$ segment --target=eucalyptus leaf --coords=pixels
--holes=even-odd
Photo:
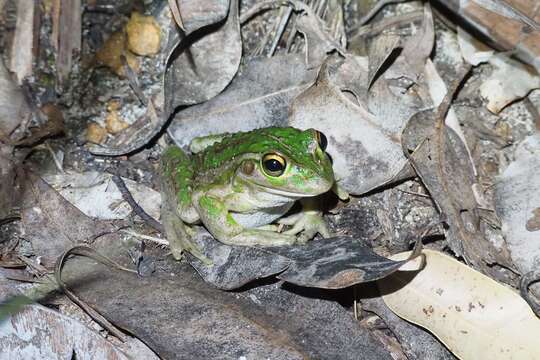
[[[0,323],[0,358],[7,359],[110,359],[126,360],[131,358],[97,332],[93,330],[74,319],[42,306],[34,304],[28,305],[20,312],[12,316],[6,321]]]
[[[189,107],[178,112],[167,130],[178,146],[187,147],[194,137],[228,132],[249,131],[257,128],[273,126],[285,126],[290,104],[297,95],[314,81],[317,72],[307,70],[303,57],[295,54],[274,56],[270,58],[254,58],[248,61],[245,67],[232,82],[222,93],[202,104]]]
[[[352,194],[362,194],[393,180],[400,171],[408,166],[407,161],[399,145],[400,125],[393,123],[394,118],[388,118],[389,121],[382,121],[373,115],[362,100],[360,92],[348,85],[355,82],[350,79],[357,79],[360,87],[363,81],[367,88],[367,70],[360,58],[347,57],[344,62],[332,63],[331,59],[320,71],[316,83],[299,95],[292,104],[290,114],[289,125],[300,128],[315,128],[327,135],[328,141],[327,153],[332,157],[334,170],[337,181],[345,190]],[[349,96],[352,91],[353,97]]]
[[[158,257],[157,270],[152,276],[142,277],[123,271],[110,271],[88,259],[77,257],[67,261],[62,273],[68,287],[82,299],[113,323],[140,338],[162,358],[173,359],[213,358],[237,360],[241,356],[250,359],[298,359],[313,358],[350,359],[360,354],[366,360],[391,359],[389,352],[337,302],[325,298],[324,294],[307,296],[299,289],[272,284],[239,292],[229,292],[221,291],[203,281],[188,264]],[[114,260],[121,263],[130,262],[119,243],[103,242],[97,248],[99,252],[108,254]],[[326,298],[335,296],[327,293]]]
[[[376,280],[382,278],[396,270],[406,262],[395,262],[378,255],[367,245],[365,240],[342,236],[311,241],[304,245],[272,247],[260,247],[230,246],[218,242],[205,232],[200,232],[196,240],[204,255],[213,261],[213,266],[207,266],[192,256],[187,259],[203,278],[207,282],[219,288],[228,290],[238,288],[255,280],[275,275],[280,279],[296,285],[316,288],[337,289],[349,287],[355,284]]]
[[[424,250],[425,266],[421,269],[403,269],[378,282],[377,285],[383,294],[384,301],[393,312],[409,321],[426,328],[438,338],[460,359],[537,359],[540,355],[540,344],[537,340],[537,335],[540,331],[540,321],[527,304],[516,292],[445,254],[431,250]],[[392,256],[396,260],[407,258],[409,253],[403,253]],[[407,265],[416,265],[414,261]]]

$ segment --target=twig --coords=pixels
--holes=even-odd
[[[432,198],[429,195],[416,192],[409,191],[400,189],[396,189],[399,191],[403,193],[404,193],[416,196],[427,198]]]
[[[184,31],[185,31],[185,29],[183,21],[178,4],[176,0],[168,0],[169,6],[174,19],[177,25]]]
[[[147,213],[137,203],[132,196],[130,192],[124,182],[120,177],[116,175],[112,175],[112,180],[116,185],[122,195],[123,199],[129,204],[132,209],[143,221],[156,230],[163,234],[164,230],[163,226],[156,220]]]
[[[63,174],[64,172],[62,163],[60,161],[56,155],[54,151],[48,142],[45,142],[45,146],[46,148],[50,153],[57,168],[59,172]]]
[[[164,239],[159,238],[146,235],[123,229],[119,231],[135,237],[153,242],[159,244],[159,245],[168,246],[170,245],[168,241]]]
[[[240,16],[240,23],[243,24],[259,13],[261,12],[279,8],[280,7],[287,6],[292,7],[293,11],[300,12],[304,12],[310,14],[315,15],[313,9],[305,3],[298,0],[265,0],[255,5],[250,9]]]
[[[269,57],[273,56],[277,47],[282,36],[286,26],[289,21],[290,18],[293,11],[293,8],[289,5],[284,16],[282,16],[282,17],[275,35],[269,51],[268,56]]]
[[[366,25],[361,27],[355,32],[353,34],[350,41],[353,41],[355,38],[362,37],[369,35],[373,36],[381,32],[390,27],[402,24],[403,23],[408,23],[422,20],[424,16],[423,11],[415,11],[404,14],[384,19],[378,22]]]
[[[124,68],[126,76],[131,87],[134,92],[139,100],[144,106],[148,107],[148,100],[142,91],[138,82],[138,79],[132,68],[130,67],[124,54],[120,55],[120,59]]]

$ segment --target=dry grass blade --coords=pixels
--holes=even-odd
[[[66,250],[57,260],[55,268],[55,279],[60,289],[75,303],[79,306],[91,317],[104,328],[106,329],[124,342],[125,340],[124,334],[104,317],[92,308],[71,291],[66,286],[62,279],[62,270],[65,263],[70,255],[76,255],[90,258],[113,269],[136,273],[137,271],[127,268],[100,254],[94,249],[89,246],[79,245]]]
[[[171,10],[171,12],[176,23],[182,30],[185,30],[181,14],[177,0],[168,0],[169,6]]]

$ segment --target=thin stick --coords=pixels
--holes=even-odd
[[[156,220],[147,213],[140,207],[132,196],[129,190],[122,179],[118,175],[113,175],[112,178],[113,181],[116,185],[122,195],[123,199],[127,202],[135,213],[146,223],[153,228],[161,233],[165,233],[164,232],[163,226]]]
[[[135,237],[153,242],[159,244],[159,245],[168,246],[170,245],[168,241],[164,239],[159,238],[150,236],[127,230],[123,229],[119,231]]]
[[[142,91],[138,82],[138,79],[132,68],[129,65],[126,57],[122,54],[120,58],[124,68],[126,76],[131,87],[134,92],[139,100],[144,106],[148,107],[148,100]]]

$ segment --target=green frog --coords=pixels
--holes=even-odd
[[[327,140],[323,134],[314,129],[302,130],[290,127],[271,127],[230,134],[213,135],[194,139],[190,146],[191,156],[176,146],[169,147],[162,156],[161,169],[162,220],[173,256],[179,260],[185,250],[210,266],[211,261],[203,255],[191,239],[193,235],[192,225],[200,223],[220,242],[230,245],[245,245],[276,246],[304,243],[319,233],[324,237],[329,237],[329,231],[320,211],[310,199],[332,189],[344,200],[348,195],[337,186],[330,159],[326,152]],[[283,217],[298,199],[303,202],[303,210],[288,217]],[[281,231],[284,224],[291,227],[285,231]]]

